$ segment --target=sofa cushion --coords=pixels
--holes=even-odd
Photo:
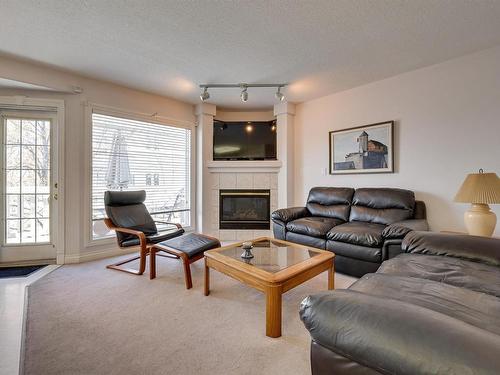
[[[500,268],[496,266],[464,260],[456,258],[434,255],[408,254],[400,254],[394,258],[384,262],[376,273],[388,274],[398,276],[403,276],[433,280],[459,287],[465,288],[479,292],[493,295],[500,298]]]
[[[500,299],[490,295],[440,282],[433,280],[377,273],[365,275],[348,289],[387,299],[393,299],[429,309],[457,319],[472,325],[500,335]]]
[[[381,247],[370,247],[358,245],[350,243],[335,241],[328,240],[326,244],[326,249],[332,251],[337,255],[341,255],[350,258],[354,260],[360,260],[368,262],[372,262],[376,264],[376,268],[371,270],[371,272],[375,272],[378,268],[382,260],[382,252]]]
[[[315,187],[310,190],[306,206],[312,216],[321,216],[335,218],[347,221],[349,217],[350,206],[353,194],[355,189],[349,188],[323,187]]]
[[[369,247],[381,247],[383,243],[382,233],[385,227],[384,225],[371,223],[357,222],[349,222],[333,227],[327,234],[327,239],[329,240],[349,243]]]
[[[500,336],[445,314],[423,307],[391,298],[381,298],[377,296],[349,289],[325,292],[309,296],[302,301],[300,309],[300,317],[315,342],[362,365],[375,369],[384,374],[497,374],[500,367],[500,358],[498,349],[500,345]],[[463,308],[457,300],[457,309]],[[332,369],[331,373],[343,373]],[[399,285],[394,285],[396,291]]]
[[[324,217],[316,217],[308,217],[302,218],[289,222],[286,226],[287,230],[296,233],[303,234],[316,237],[324,238],[327,232],[335,226],[339,224],[343,223],[343,221],[339,219]]]
[[[322,249],[324,250],[326,245],[326,239],[316,237],[312,237],[307,235],[299,234],[300,233],[287,232],[286,235],[286,239],[287,241],[308,246],[315,248]]]
[[[414,193],[408,190],[388,188],[360,188],[355,191],[352,202],[349,221],[357,221],[370,222],[387,225],[396,222],[413,218],[415,203]]]

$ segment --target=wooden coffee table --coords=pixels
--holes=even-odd
[[[209,269],[212,268],[266,294],[266,335],[270,337],[281,337],[282,305],[282,294],[323,272],[328,271],[328,289],[334,289],[334,256],[332,252],[279,240],[263,237],[252,241],[254,246],[252,250],[254,258],[247,260],[240,257],[244,251],[241,247],[242,242],[210,250],[205,252],[205,295],[208,296],[210,288]]]

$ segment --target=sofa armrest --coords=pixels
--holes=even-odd
[[[418,306],[391,299],[379,297],[351,290],[338,290],[307,297],[301,304],[300,317],[315,342],[360,364],[386,374],[436,374],[440,373],[465,374],[496,374],[500,366],[500,357],[498,353],[500,342],[500,336],[488,332],[443,314]]]
[[[428,231],[429,227],[426,219],[410,219],[402,221],[393,223],[387,226],[382,233],[383,239],[403,239],[409,232],[414,231]]]
[[[496,266],[500,266],[500,239],[460,234],[450,234],[430,232],[421,232],[415,231],[407,235],[404,239],[402,245],[403,252],[416,254],[437,255],[454,257],[472,261],[484,263]]]
[[[273,212],[271,215],[273,222],[279,222],[285,224],[289,222],[300,218],[305,217],[310,215],[308,210],[304,207],[293,207],[291,208],[279,209]]]

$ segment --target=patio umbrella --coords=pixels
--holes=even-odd
[[[108,168],[106,178],[107,186],[109,189],[120,190],[127,188],[131,178],[126,141],[120,130],[118,130],[113,139],[112,148],[108,164]]]

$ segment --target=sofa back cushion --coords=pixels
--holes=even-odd
[[[354,192],[354,189],[350,188],[326,187],[315,187],[310,190],[306,206],[312,216],[318,216],[334,218],[346,221],[349,220],[350,206]]]
[[[352,201],[352,206],[350,212],[350,221],[361,221],[387,225],[396,222],[413,218],[415,203],[415,197],[413,192],[408,190],[389,188],[360,188],[355,191]]]

